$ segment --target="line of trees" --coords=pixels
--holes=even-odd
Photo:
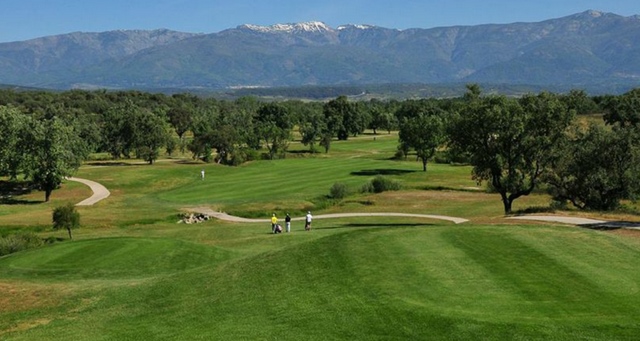
[[[232,165],[259,158],[275,159],[284,157],[295,132],[311,153],[322,147],[327,154],[334,139],[345,140],[372,128],[374,134],[399,130],[398,153],[403,156],[415,155],[425,171],[436,153],[446,153],[450,159],[463,160],[473,166],[472,176],[479,182],[486,181],[501,197],[506,213],[510,213],[513,201],[544,185],[558,202],[570,202],[582,209],[616,209],[623,198],[633,199],[640,188],[638,153],[638,135],[640,120],[640,89],[618,96],[589,97],[579,89],[566,94],[539,93],[513,98],[493,94],[485,95],[477,85],[469,85],[467,93],[459,98],[442,99],[349,101],[344,95],[327,102],[307,102],[297,101],[263,102],[249,96],[232,101],[203,98],[188,94],[165,95],[131,91],[114,92],[104,91],[30,92],[0,91],[0,175],[15,179],[21,176],[45,192],[46,201],[64,177],[72,175],[90,153],[103,152],[115,159],[137,157],[152,164],[164,150],[170,154],[178,150],[191,153],[194,159]],[[604,124],[578,125],[574,116],[604,112]]]

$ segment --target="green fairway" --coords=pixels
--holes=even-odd
[[[334,144],[329,154],[293,153],[283,160],[253,161],[236,168],[183,159],[167,159],[150,166],[135,162],[86,164],[76,176],[100,182],[108,188],[112,195],[94,206],[80,207],[82,228],[73,231],[74,239],[0,257],[0,340],[475,340],[635,340],[640,333],[640,241],[638,231],[599,231],[561,225],[517,222],[503,218],[500,197],[475,186],[467,166],[431,164],[425,174],[416,160],[393,160],[396,138],[368,136]],[[212,220],[193,225],[177,224],[178,213],[200,206],[241,215],[266,218],[274,211],[282,218],[287,210],[299,216],[308,208],[314,213],[395,212],[447,215],[468,218],[470,222],[460,224],[415,217],[357,217],[314,220],[312,231],[304,231],[302,222],[294,221],[291,234],[271,235],[269,223],[240,223]],[[66,202],[78,202],[92,194],[82,184],[67,182],[44,204],[40,192],[25,194],[18,204],[0,206],[0,235],[20,231],[34,232],[44,237],[66,237],[66,231],[51,231],[51,209]],[[383,175],[403,184],[400,191],[375,194],[357,191],[376,175]],[[548,205],[548,195],[537,193],[516,200],[514,209]],[[338,181],[347,184],[353,193],[341,201],[326,200],[330,187]],[[204,167],[206,179],[199,178]]]
[[[0,276],[11,283],[21,279],[31,286],[68,286],[76,289],[64,294],[59,305],[34,308],[17,313],[2,312],[2,330],[9,330],[22,320],[38,318],[49,321],[44,325],[2,335],[9,339],[88,339],[318,339],[513,339],[633,339],[640,331],[637,319],[640,309],[638,260],[640,256],[637,243],[601,233],[560,228],[549,228],[419,225],[411,227],[379,228],[324,223],[314,236],[303,235],[264,236],[262,250],[233,257],[187,243],[173,243],[163,240],[106,239],[84,241],[6,257],[0,261]],[[210,226],[210,231],[223,247],[237,236],[223,232],[228,226]],[[148,262],[163,248],[170,254],[157,262]]]

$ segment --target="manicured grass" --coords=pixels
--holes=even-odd
[[[73,231],[76,239],[0,258],[0,339],[5,340],[272,340],[416,340],[635,340],[640,333],[640,240],[637,233],[620,234],[565,226],[529,225],[504,219],[499,196],[474,188],[469,167],[431,164],[426,174],[418,161],[394,161],[395,136],[367,136],[334,143],[329,154],[292,153],[286,160],[255,161],[237,168],[179,160],[163,160],[152,166],[127,162],[117,165],[86,165],[76,175],[103,183],[113,195],[92,207],[80,207],[82,228]],[[269,225],[212,221],[194,225],[176,224],[178,212],[199,206],[256,216],[313,209],[315,213],[384,211],[440,214],[469,218],[471,222],[459,225],[436,220],[390,217],[314,220],[313,231],[305,232],[300,222],[294,222],[291,234],[271,235]],[[84,185],[68,182],[53,194],[51,203],[42,203],[38,192],[22,197],[29,203],[0,206],[0,230],[4,231],[32,230],[44,236],[66,237],[66,231],[51,232],[51,210],[58,205],[83,200],[89,193]],[[380,173],[403,184],[403,191],[376,194],[355,193],[363,184]],[[325,198],[334,182],[344,182],[355,192],[344,200],[327,204]],[[516,200],[514,209],[548,205],[548,196],[539,193]],[[199,179],[202,167],[207,171],[205,181]],[[293,151],[305,147],[292,144]]]
[[[194,268],[215,262],[219,259],[224,259],[224,252],[217,251],[217,249],[174,239],[122,238],[103,238],[90,240],[62,243],[36,250],[25,252],[18,257],[10,258],[1,264],[2,271],[7,277],[20,278],[38,278],[50,280],[64,281],[78,279],[91,279],[114,278],[145,277],[167,273],[173,273]]]
[[[263,245],[260,251],[204,261],[198,252],[191,256],[193,243],[177,243],[169,249],[185,255],[173,259],[158,270],[121,264],[124,258],[108,256],[133,242],[129,239],[106,239],[102,243],[114,242],[114,252],[96,240],[77,243],[87,247],[93,243],[99,247],[90,259],[68,257],[64,269],[79,269],[81,276],[47,270],[49,263],[38,260],[29,252],[2,259],[0,269],[1,278],[15,278],[14,263],[23,265],[19,278],[29,283],[54,284],[61,281],[80,292],[66,293],[65,303],[20,314],[21,318],[48,320],[46,324],[2,335],[11,339],[185,339],[353,339],[360,340],[383,339],[559,339],[633,339],[640,331],[637,319],[640,309],[638,258],[638,243],[600,232],[550,227],[520,227],[415,225],[377,228],[372,220],[360,220],[345,223],[322,222],[311,234],[300,231],[290,235],[272,236],[253,226],[237,227],[242,235],[255,234]],[[238,237],[223,224],[210,226],[210,232],[222,246]],[[12,321],[0,326],[4,331],[18,324],[21,319],[4,313],[1,320]],[[188,264],[192,259],[196,265],[183,268],[168,263]],[[70,254],[63,245],[57,247],[62,254]],[[148,253],[142,250],[133,253],[132,257]],[[31,276],[24,265],[31,263]],[[118,273],[124,267],[133,273]],[[598,266],[604,257],[607,266]],[[142,244],[155,242],[143,239]]]

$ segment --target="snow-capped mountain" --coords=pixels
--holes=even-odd
[[[312,21],[310,22],[296,23],[280,24],[276,24],[268,26],[263,26],[248,24],[242,25],[237,28],[240,29],[247,29],[259,32],[268,33],[279,33],[283,32],[290,33],[313,32],[323,32],[332,31],[334,30],[322,22],[316,21]]]
[[[130,88],[221,88],[246,85],[271,86],[400,83],[486,83],[548,85],[587,89],[594,84],[609,86],[614,89],[636,85],[640,77],[640,16],[622,16],[594,11],[587,11],[570,16],[533,23],[498,24],[397,30],[369,25],[341,25],[334,29],[319,21],[262,26],[249,24],[211,34],[193,34],[168,31],[115,31],[99,33],[75,33],[20,42],[0,44],[0,83],[40,87],[68,88],[76,86]]]

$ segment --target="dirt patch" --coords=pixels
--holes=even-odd
[[[59,303],[60,299],[56,296],[51,288],[47,287],[29,285],[31,284],[22,283],[0,282],[0,291],[3,295],[0,295],[0,313],[22,311],[37,308],[53,306]]]
[[[631,238],[635,238],[640,241],[640,230],[616,229],[618,230],[615,230],[609,231],[613,234]]]
[[[51,322],[52,320],[53,319],[49,319],[41,318],[42,319],[37,319],[29,321],[26,321],[19,323],[15,326],[6,330],[2,331],[0,331],[0,336],[6,333],[24,331],[40,326],[45,325]]]

